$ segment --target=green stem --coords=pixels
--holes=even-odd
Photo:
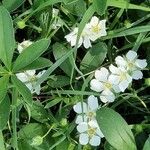
[[[18,93],[16,89],[17,88],[13,88],[12,99],[12,121],[13,135],[12,137],[13,145],[14,150],[20,150],[18,149],[17,136],[17,132],[16,119],[16,115],[17,109],[16,111],[17,99]]]
[[[7,150],[5,148],[3,135],[1,130],[0,132],[0,149],[3,150]]]

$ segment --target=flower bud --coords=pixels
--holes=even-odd
[[[145,79],[145,84],[148,86],[150,86],[150,78],[146,78],[148,79]]]
[[[61,126],[63,126],[63,127],[67,125],[67,119],[66,118],[62,118],[61,122],[60,120]]]
[[[20,21],[18,21],[17,24],[18,28],[21,29],[25,28],[26,25],[24,21],[22,20]]]
[[[41,136],[37,136],[33,138],[32,141],[31,145],[34,146],[38,146],[42,144],[43,142],[43,138]]]

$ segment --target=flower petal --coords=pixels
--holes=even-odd
[[[88,36],[84,36],[83,44],[86,49],[89,49],[87,48],[92,47],[90,40]]]
[[[83,122],[87,122],[87,118],[88,119],[86,115],[81,116],[83,115],[77,115],[77,117],[75,121],[76,124],[79,124]]]
[[[77,104],[73,106],[74,111],[79,114],[84,113],[88,112],[87,111],[87,105],[84,101],[83,103],[79,102]]]
[[[117,75],[112,74],[108,77],[108,81],[113,84],[115,85],[119,84],[120,77]]]
[[[133,60],[137,57],[137,53],[134,51],[130,50],[126,55],[127,59],[131,61]]]
[[[93,95],[92,95],[88,97],[88,105],[91,110],[95,110],[95,112],[98,108],[99,104],[98,103],[98,99]]]
[[[36,72],[35,70],[28,70],[24,72],[26,73],[26,74],[30,76],[34,76]]]
[[[92,79],[90,83],[90,87],[93,91],[100,92],[103,90],[103,86],[102,83],[95,79]]]
[[[106,36],[107,35],[106,28],[106,20],[101,20],[99,23],[101,31],[100,29],[100,36]]]
[[[84,122],[80,123],[77,127],[77,131],[80,133],[86,132],[88,129],[88,123]]]
[[[96,26],[98,24],[99,20],[96,16],[94,16],[91,18],[90,25],[92,26]]]
[[[81,145],[85,145],[88,144],[89,140],[89,138],[88,134],[84,133],[83,133],[81,134],[80,134],[79,138],[79,142]]]
[[[101,138],[98,136],[95,135],[90,139],[89,144],[91,144],[93,146],[99,146],[101,141]]]
[[[146,59],[140,60],[141,59],[137,59],[135,62],[136,66],[140,68],[140,69],[144,69],[147,65]]]
[[[135,70],[137,71],[133,71],[132,76],[133,79],[138,80],[143,78],[143,73],[139,70]]]
[[[109,67],[109,70],[114,74],[119,74],[120,72],[119,68],[118,68],[115,66],[111,64]]]
[[[24,73],[17,73],[16,75],[18,79],[22,81],[23,82],[27,82],[29,80],[26,74]]]
[[[107,80],[109,73],[107,69],[103,67],[99,70],[96,70],[95,73],[95,78],[100,81],[104,81],[102,82],[106,81],[107,81]]]
[[[124,80],[119,83],[119,87],[122,92],[124,92],[127,87],[129,86],[129,82],[126,80]]]
[[[118,55],[115,59],[115,61],[117,65],[117,66],[121,67],[119,66],[126,67],[127,63],[123,57],[119,56]]]
[[[100,98],[103,103],[109,102],[113,102],[115,100],[115,96],[110,90],[106,90],[102,92]]]

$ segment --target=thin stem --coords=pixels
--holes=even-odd
[[[16,108],[17,102],[18,93],[16,89],[17,88],[13,88],[12,99],[12,126],[13,132],[12,141],[13,145],[12,143],[14,150],[20,150],[18,148],[17,137],[17,133],[16,118],[16,110],[17,112]]]

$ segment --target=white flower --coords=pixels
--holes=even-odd
[[[37,79],[39,78],[44,74],[45,70],[42,71],[37,74],[38,75],[34,74],[37,72],[34,70],[26,70],[28,71],[24,71],[23,73],[18,73],[16,74],[17,78],[23,82],[31,92],[31,93],[35,93],[39,95],[40,93],[41,88],[40,85],[35,87]]]
[[[144,74],[140,71],[143,69],[147,66],[147,64],[146,59],[137,59],[137,53],[135,51],[131,51],[131,49],[126,55],[125,57],[117,56],[115,60],[117,65],[120,67],[123,67],[127,69],[131,75],[133,79],[138,80],[138,79],[142,79],[143,75]]]
[[[98,103],[98,99],[94,96],[92,95],[88,97],[87,103],[83,102],[84,103],[79,102],[75,105],[73,107],[74,110],[78,115],[75,122],[78,124],[82,122],[86,122],[91,120],[95,120],[96,114],[96,110],[97,110],[99,106]]]
[[[27,40],[23,41],[23,42],[18,44],[18,48],[17,48],[20,54],[25,48],[26,48],[32,44],[33,42],[29,40]]]
[[[106,36],[107,35],[106,28],[106,20],[101,20],[101,21],[95,16],[93,16],[90,22],[90,23],[87,24],[87,28],[89,28],[90,35],[90,39],[93,41],[94,41],[103,36]]]
[[[132,81],[132,77],[129,75],[127,70],[123,67],[118,67],[118,68],[111,64],[109,67],[109,70],[113,73],[109,76],[109,80],[115,85],[118,85],[121,91],[124,92],[125,90],[129,85]]]
[[[91,122],[86,123],[88,122],[83,122],[78,125],[77,128],[78,132],[80,133],[79,138],[79,140],[80,144],[85,145],[89,143],[89,144],[93,146],[97,146],[100,145],[101,140],[102,136],[103,138],[104,136],[99,127],[96,121],[89,121]]]
[[[94,41],[103,36],[107,35],[106,30],[106,20],[104,20],[100,21],[95,15],[91,20],[90,23],[86,24],[82,32],[78,43],[78,47],[80,47],[83,43],[83,45],[87,50],[90,47],[92,47],[91,42],[92,41]],[[78,30],[77,26],[72,32],[65,36],[66,40],[71,43],[71,46],[75,46],[77,38]]]
[[[113,102],[115,99],[115,95],[112,93],[115,92],[117,93],[121,91],[120,90],[117,86],[118,85],[114,85],[112,81],[112,79],[111,81],[109,77],[110,75],[110,74],[108,70],[106,68],[102,67],[100,70],[96,70],[95,73],[95,79],[92,79],[90,83],[90,88],[95,91],[98,92],[102,92],[100,97],[101,101],[105,103],[108,102]]]
[[[78,47],[80,47],[83,43],[83,46],[87,49],[90,47],[92,47],[90,40],[89,34],[89,30],[85,27],[82,32],[78,43]],[[78,32],[78,28],[76,26],[72,32],[65,36],[66,40],[71,43],[71,46],[75,46],[76,44],[77,36]]]

